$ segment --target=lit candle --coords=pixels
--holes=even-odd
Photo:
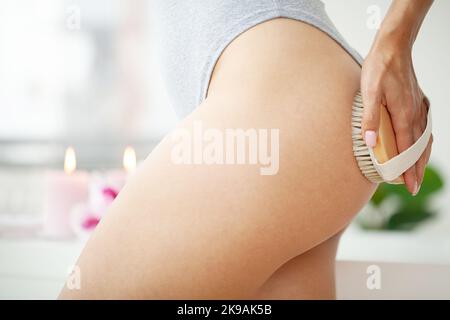
[[[123,164],[125,171],[129,174],[133,173],[135,171],[136,167],[136,154],[134,149],[130,146],[129,146],[125,148],[125,149],[123,157]]]
[[[127,146],[124,151],[123,156],[123,169],[114,170],[107,172],[106,177],[107,183],[115,187],[119,190],[124,186],[128,177],[135,171],[137,162],[136,158],[136,154],[134,148],[130,146]]]
[[[85,172],[76,171],[76,156],[73,147],[66,148],[64,163],[64,171],[58,170],[53,170],[46,173],[45,182],[46,206],[44,215],[43,230],[45,236],[60,238],[67,238],[73,236],[73,233],[70,222],[70,213],[74,205],[86,201],[88,193],[88,174]]]
[[[132,147],[129,146],[125,148],[123,155],[123,169],[110,170],[103,174],[101,173],[93,173],[90,180],[89,189],[89,206],[96,212],[103,212],[105,204],[103,191],[104,192],[105,188],[110,190],[117,194],[118,194],[125,184],[128,177],[136,169],[136,153]]]

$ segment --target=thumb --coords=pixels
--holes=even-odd
[[[378,92],[363,91],[362,94],[363,106],[362,129],[364,140],[367,146],[372,148],[375,147],[377,139],[380,120],[380,116],[381,96]]]

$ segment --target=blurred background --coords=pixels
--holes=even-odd
[[[0,0],[0,298],[54,298],[71,264],[79,253],[86,238],[136,165],[146,157],[158,142],[178,122],[162,83],[153,42],[151,1],[88,0]],[[450,192],[446,182],[450,180],[450,125],[450,111],[447,94],[450,88],[450,1],[436,1],[426,18],[414,48],[414,61],[419,82],[432,103],[434,144],[429,170],[419,196],[413,199],[399,187],[383,186],[344,235],[338,257],[342,262],[341,277],[351,276],[345,261],[408,263],[450,266]],[[365,56],[390,3],[386,0],[325,0],[325,5],[330,16],[349,43]],[[379,297],[365,289],[348,291],[344,281],[339,282],[341,297]],[[62,210],[70,211],[70,222],[60,222],[56,216]],[[80,195],[76,199],[63,199],[66,191]],[[405,287],[402,293],[390,291],[393,296],[411,291]]]
[[[54,0],[34,1],[22,0],[16,1],[0,0],[0,162],[2,178],[6,185],[0,184],[0,212],[8,214],[38,214],[42,205],[38,191],[43,189],[33,184],[22,184],[22,179],[38,181],[43,169],[62,168],[65,148],[72,146],[75,150],[78,170],[97,170],[120,167],[125,146],[133,146],[140,160],[144,158],[167,131],[177,121],[173,112],[161,96],[160,83],[152,54],[149,1],[68,1]]]

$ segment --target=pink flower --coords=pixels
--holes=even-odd
[[[97,225],[99,223],[100,219],[90,214],[88,214],[84,219],[82,222],[81,226],[85,229],[89,230],[93,230]]]
[[[103,196],[112,202],[117,196],[118,195],[118,191],[110,187],[104,187],[102,191]]]

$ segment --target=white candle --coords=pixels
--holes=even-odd
[[[44,235],[57,238],[67,238],[73,236],[73,231],[70,222],[70,213],[74,205],[86,201],[88,193],[88,183],[89,177],[87,172],[76,171],[76,157],[74,149],[70,147],[66,149],[64,165],[64,171],[51,170],[46,173],[45,182],[46,205],[43,226]]]

